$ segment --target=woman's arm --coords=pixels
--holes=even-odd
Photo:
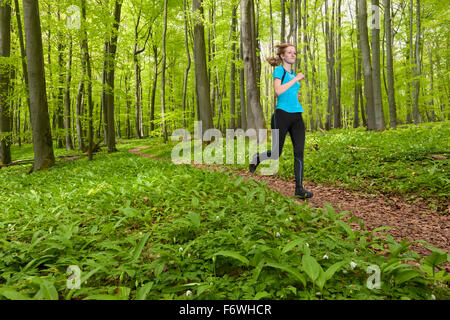
[[[282,85],[281,84],[281,79],[277,78],[274,79],[274,86],[275,94],[278,96],[285,92],[286,91],[293,85],[297,82],[303,79],[304,79],[304,75],[302,73],[298,73],[295,78],[288,82]]]

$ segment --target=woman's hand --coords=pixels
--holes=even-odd
[[[300,73],[298,73],[295,78],[296,81],[299,81],[304,79],[305,78],[304,74]]]

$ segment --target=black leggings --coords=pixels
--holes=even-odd
[[[302,117],[302,113],[289,113],[280,109],[276,109],[271,119],[272,137],[272,150],[278,150],[278,158],[275,153],[273,159],[271,150],[259,154],[255,154],[251,163],[258,165],[261,161],[268,159],[276,160],[281,156],[287,132],[289,132],[293,146],[294,156],[294,168],[296,188],[302,188],[303,184],[304,153],[305,139],[305,126]],[[278,129],[279,131],[278,138],[277,138],[272,129]]]

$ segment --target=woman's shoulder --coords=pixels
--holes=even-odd
[[[273,76],[275,77],[279,77],[281,78],[282,74],[283,76],[284,70],[284,69],[282,65],[278,65],[280,66],[275,67],[273,72]]]

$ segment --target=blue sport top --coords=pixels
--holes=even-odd
[[[291,113],[303,112],[303,108],[299,101],[298,102],[298,97],[297,93],[300,88],[299,82],[297,82],[283,93],[277,97],[277,103],[276,107],[285,111]],[[278,65],[274,70],[273,75],[273,79],[278,78],[282,80],[285,71],[282,65]],[[290,81],[295,78],[296,74],[292,71],[287,73],[287,70],[282,85]]]

